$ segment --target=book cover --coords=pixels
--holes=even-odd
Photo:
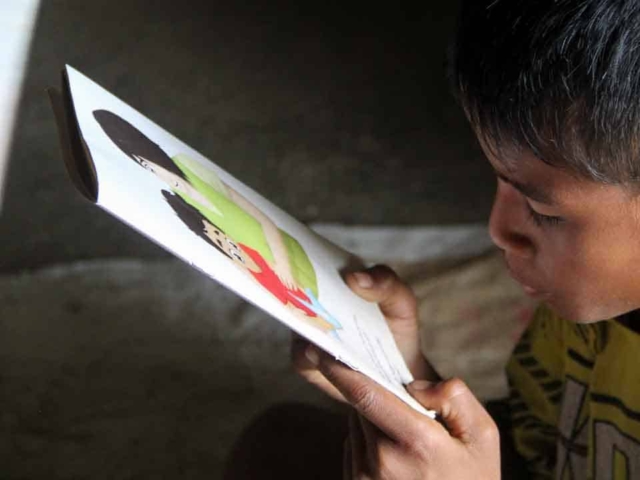
[[[63,73],[62,92],[50,91],[66,165],[71,179],[83,196],[203,273],[227,287],[346,364],[375,380],[417,410],[433,416],[409,395],[404,387],[412,378],[379,308],[355,295],[344,282],[341,273],[358,264],[358,259],[320,236],[215,164],[73,68],[67,66]]]

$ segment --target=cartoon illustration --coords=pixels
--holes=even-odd
[[[104,110],[95,110],[94,116],[106,134],[122,151],[139,165],[162,180],[170,188],[172,193],[162,191],[164,198],[185,225],[227,257],[252,278],[270,292],[299,318],[325,331],[334,333],[342,327],[322,306],[318,300],[319,295],[315,271],[306,253],[298,241],[276,226],[270,218],[250,201],[220,179],[215,171],[184,155],[168,156],[161,148],[128,122],[111,112]]]
[[[224,255],[230,259],[240,270],[249,275],[271,293],[293,313],[299,319],[327,332],[340,328],[340,324],[322,307],[309,288],[304,292],[298,287],[289,287],[284,284],[258,252],[245,245],[236,243],[230,238],[218,227],[212,224],[196,209],[185,201],[181,196],[169,193],[163,190],[162,193],[166,201],[185,225]]]

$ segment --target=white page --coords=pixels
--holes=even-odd
[[[71,67],[67,67],[72,99],[82,136],[94,162],[99,186],[97,204],[160,245],[265,311],[340,360],[378,382],[417,410],[433,416],[409,395],[402,385],[412,382],[412,376],[395,344],[391,333],[378,307],[359,298],[346,286],[339,272],[349,261],[350,255],[318,235],[210,161]],[[167,175],[161,168],[162,161],[166,161],[167,169],[175,173]],[[216,228],[226,231],[226,237],[214,234]],[[222,246],[226,254],[213,247],[213,241]],[[232,257],[242,258],[245,263],[233,262]],[[142,133],[132,137],[132,131]]]

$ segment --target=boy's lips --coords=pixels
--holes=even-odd
[[[537,296],[535,295],[539,294],[538,290],[534,289],[534,288],[524,284],[521,284],[522,289],[528,294],[532,296]]]
[[[505,258],[505,262],[510,275],[516,282],[518,282],[526,294],[533,297],[540,297],[545,296],[544,292],[530,285],[528,281],[523,280],[521,276],[515,271]]]

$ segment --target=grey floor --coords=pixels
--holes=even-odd
[[[321,5],[305,7],[294,1],[262,2],[169,1],[45,0],[41,5],[9,167],[6,197],[0,222],[0,271],[9,272],[73,260],[122,256],[156,258],[166,255],[159,249],[82,200],[65,177],[45,88],[59,83],[59,72],[65,63],[73,65],[303,221],[399,225],[460,223],[485,220],[495,184],[449,91],[445,77],[446,50],[453,28],[457,2],[430,2],[418,10],[399,3],[372,11],[371,3],[344,2],[335,7]]]

